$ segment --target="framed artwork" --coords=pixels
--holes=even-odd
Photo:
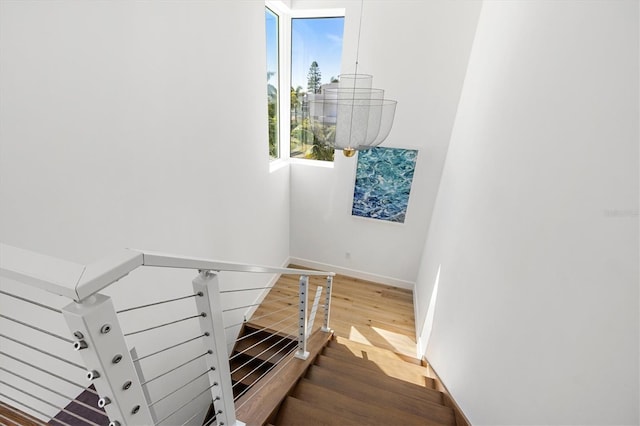
[[[358,156],[352,210],[352,215],[368,218],[400,223],[404,223],[414,174],[418,151],[410,149],[376,147],[371,149],[359,151]]]

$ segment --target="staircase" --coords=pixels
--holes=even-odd
[[[283,358],[292,350],[296,349],[296,341],[292,339],[254,325],[247,323],[243,328],[230,357],[230,364],[233,393],[236,399],[266,374]]]
[[[284,401],[275,419],[274,425],[358,425],[393,424],[416,425],[457,425],[453,409],[444,405],[443,394],[435,389],[435,380],[426,376],[427,370],[418,360],[402,357],[391,351],[362,344],[340,337],[331,340],[324,348],[290,394]]]
[[[2,340],[2,363],[0,419],[19,424],[45,424],[12,406],[23,407],[32,415],[64,425],[73,425],[80,421],[94,425],[109,424],[192,424],[205,416],[205,424],[235,425],[237,419],[249,425],[377,424],[444,425],[469,426],[441,383],[415,358],[336,336],[329,326],[334,273],[287,268],[274,268],[129,250],[120,251],[105,260],[88,265],[79,265],[1,244],[0,274],[11,285],[3,285]],[[403,345],[415,332],[403,323],[412,315],[411,294],[369,282],[361,283],[356,280],[336,285],[335,334],[357,338],[408,354]],[[191,286],[165,298],[151,298],[117,310],[109,296],[99,293],[136,269],[146,267],[197,270]],[[275,295],[269,308],[249,322],[225,322],[224,312],[241,316],[247,308],[267,303],[222,307],[221,293],[268,290]],[[298,275],[298,283],[283,282],[284,288],[272,286],[220,290],[218,271]],[[179,323],[189,325],[187,337],[167,332],[141,355],[128,356],[139,335]],[[128,333],[123,332],[119,315],[163,304],[162,318],[139,324],[127,317]],[[178,347],[191,356],[154,364],[146,359]],[[148,384],[184,367],[171,386],[157,386],[151,393]],[[312,327],[325,285],[323,325],[320,330]],[[229,358],[226,330],[243,330]],[[184,314],[164,304],[188,304]],[[210,397],[214,404],[199,406],[192,401]],[[42,335],[57,341],[54,352]],[[45,391],[61,397],[44,399]],[[309,284],[309,278],[317,277],[318,283]],[[200,359],[206,366],[190,364]],[[164,321],[164,313],[176,314]],[[86,378],[95,386],[87,389]],[[143,310],[138,317],[148,319]],[[199,346],[183,346],[197,341]]]

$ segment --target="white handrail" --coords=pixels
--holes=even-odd
[[[0,276],[16,279],[30,285],[77,301],[81,301],[107,287],[140,266],[180,268],[221,272],[269,273],[286,275],[327,276],[335,276],[333,272],[318,271],[288,268],[272,267],[181,256],[134,249],[124,249],[89,265],[82,265],[0,243]]]
[[[78,296],[75,290],[82,277],[85,270],[85,266],[4,244],[0,243],[0,276],[6,277],[52,293],[74,299]]]
[[[74,348],[80,352],[82,363],[71,364],[80,369],[86,368],[86,376],[96,380],[95,385],[100,397],[99,406],[104,406],[113,424],[151,424],[154,416],[145,393],[145,385],[131,358],[125,337],[135,333],[123,334],[118,316],[110,298],[100,291],[142,266],[199,270],[193,294],[179,299],[196,296],[197,315],[185,319],[199,318],[202,333],[197,339],[204,338],[203,344],[205,352],[194,359],[207,356],[209,387],[169,414],[165,419],[183,409],[198,396],[209,390],[220,423],[240,425],[235,417],[234,400],[228,361],[226,336],[222,315],[224,311],[218,286],[218,272],[262,273],[300,276],[299,307],[291,306],[299,313],[297,357],[306,358],[307,331],[313,324],[313,318],[309,324],[306,308],[309,276],[327,276],[327,290],[335,273],[302,269],[271,267],[180,256],[130,249],[122,249],[94,263],[82,265],[0,243],[0,275],[38,289],[74,300],[62,309],[49,309],[63,314],[69,330],[75,338]],[[29,328],[61,338],[70,344],[74,342],[16,318],[0,315],[5,319]],[[311,318],[317,312],[322,287],[316,293]],[[20,340],[3,334],[4,338],[21,345]],[[42,401],[60,412],[64,409],[43,400]],[[55,378],[62,378],[64,373],[49,373]],[[20,361],[9,353],[2,352],[3,356]],[[26,346],[37,352],[48,353],[35,347]],[[324,328],[328,328],[328,315],[326,311]],[[45,417],[51,415],[32,408]],[[36,302],[31,302],[43,308],[49,307]],[[121,389],[129,390],[126,395],[121,395]],[[67,383],[84,388],[73,381]],[[51,354],[57,361],[63,358]],[[328,310],[329,296],[324,310]],[[15,386],[17,392],[24,392]],[[13,294],[4,292],[8,297]]]
[[[318,271],[288,268],[273,267],[222,261],[208,259],[179,256],[148,251],[134,250],[143,254],[144,259],[143,262],[144,266],[168,267],[218,271],[233,272],[260,273],[288,274],[295,275],[322,276],[335,276],[335,273],[331,272]]]

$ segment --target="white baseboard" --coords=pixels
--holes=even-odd
[[[375,274],[351,269],[319,262],[293,257],[289,257],[289,263],[315,269],[335,272],[335,273],[355,278],[392,286],[405,289],[414,290],[415,286],[414,282],[407,281],[395,278]]]

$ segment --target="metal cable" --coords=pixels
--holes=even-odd
[[[29,393],[1,380],[0,379],[0,383],[17,391],[54,408],[60,412],[63,412],[88,424],[94,426],[101,426],[89,420],[63,408],[57,406],[43,399]]]
[[[216,420],[216,416],[214,412],[214,416],[205,424],[202,426],[209,426]]]
[[[4,422],[0,421],[0,425],[5,426],[12,426],[10,425],[22,426],[13,421],[10,418],[6,417],[2,414],[1,414],[3,411],[3,406],[0,405],[0,420],[6,421]],[[9,422],[10,423],[5,423],[5,422]]]
[[[269,327],[264,327],[260,329],[236,339],[236,343],[246,338],[265,330],[269,329]],[[272,324],[270,326],[274,326],[291,318],[292,317],[297,315],[297,313],[295,313],[279,321]]]
[[[203,293],[202,292],[198,292],[198,293],[190,295],[177,298],[160,301],[147,304],[129,308],[123,309],[115,312],[118,314],[139,309],[145,308],[171,302],[187,299],[193,297],[198,297],[196,296],[203,297]]]
[[[80,365],[66,359],[60,357],[28,344],[8,336],[0,333],[0,337],[3,337],[16,343],[36,351],[49,356],[53,358],[66,363],[70,365],[78,368],[82,370],[86,370],[85,366]]]
[[[73,341],[71,340],[55,334],[46,330],[44,330],[29,324],[2,314],[0,314],[0,318],[3,318],[9,320],[27,327],[41,332],[64,341],[68,343],[73,343]]]
[[[99,395],[94,389],[88,388],[83,385],[76,383],[65,378],[50,372],[44,369],[19,359],[3,351],[0,351],[0,354],[5,356],[18,362],[31,367],[37,370],[50,375],[69,384],[71,384],[80,388],[96,395]]]
[[[217,386],[217,382],[213,384],[182,405],[165,417],[157,422],[156,425],[158,425],[163,422],[170,417],[192,402],[215,386]]]
[[[231,308],[227,309],[222,311],[223,313],[232,311],[251,307],[258,306],[262,303],[256,303],[258,304],[253,304],[242,306]]]
[[[250,363],[255,359],[259,359],[259,357],[285,340],[289,339],[289,337],[284,337],[269,347],[247,361],[243,364],[236,368],[235,370],[231,371],[231,375],[232,374],[238,371],[242,368]],[[284,347],[290,346],[288,345],[295,342],[290,340],[290,343],[285,345]],[[280,352],[279,350],[276,354]],[[249,349],[248,347],[247,350]]]
[[[289,327],[290,326],[288,326],[283,329],[277,331],[271,334],[265,338],[257,342],[234,355],[229,358],[229,362],[235,358],[239,355],[243,354],[247,351],[270,339],[278,333],[282,333],[285,329]],[[295,313],[294,315],[291,316],[295,316]],[[284,318],[287,319],[289,318]]]
[[[172,372],[208,354],[212,354],[213,352],[214,351],[210,350],[204,353],[173,368],[157,376],[142,383],[140,384],[142,385],[146,385],[151,382]]]
[[[29,406],[24,403],[17,400],[5,394],[0,392],[0,396],[20,405],[47,418],[51,417],[43,412]],[[5,408],[6,408],[15,413],[21,415],[20,413],[7,404],[3,404]],[[65,426],[72,426],[64,422],[54,418],[50,419],[53,420]],[[41,424],[46,426],[48,424],[42,423]]]
[[[295,304],[292,304],[277,310],[261,316],[253,317],[249,320],[245,319],[241,322],[228,325],[223,328],[226,330],[231,329],[245,324],[250,321],[253,321],[267,317],[284,310],[290,309]],[[233,308],[222,312],[226,312],[231,310],[260,305],[261,304],[254,304],[236,308]],[[281,299],[277,299],[273,301],[268,302],[275,302],[293,297],[295,296],[290,296]],[[316,287],[316,288],[320,285],[317,285]]]
[[[155,355],[176,347],[180,346],[187,343],[198,339],[202,337],[209,336],[209,332],[206,332],[201,335],[195,337],[176,344],[157,351],[141,357],[131,360],[134,362],[138,362],[142,360]]]
[[[248,305],[231,308],[222,311],[223,313],[235,310],[252,307],[262,305],[262,301],[261,303],[257,303]],[[293,298],[295,296],[289,296],[285,297],[273,300],[270,300],[267,302],[272,303],[278,302],[280,301]]]
[[[38,306],[52,311],[60,314],[63,312],[59,309],[55,308],[33,301],[7,292],[0,290],[0,294],[3,294],[10,297]]]
[[[171,392],[159,399],[151,403],[149,403],[149,407],[150,407],[163,400],[192,383],[198,379],[213,370],[209,369],[202,373],[200,374],[183,385],[177,388]]]
[[[169,322],[145,329],[139,330],[137,331],[124,334],[125,337],[137,334],[155,329],[170,325],[191,319],[207,316],[204,312],[197,315],[196,315]]]
[[[18,426],[22,426],[14,420],[11,419],[7,417],[2,414],[0,414],[0,420],[4,420],[4,422],[0,421],[0,425],[5,426],[9,426],[13,425]],[[43,423],[38,423],[36,424],[43,426],[47,426]],[[7,410],[15,413],[17,413],[16,412],[12,410]],[[0,406],[0,409],[3,409],[3,406]],[[1,410],[0,410],[1,413],[3,411]],[[4,423],[7,422],[9,423]]]
[[[255,384],[271,371],[275,367],[280,363],[275,364],[271,367],[258,378],[254,383]],[[241,392],[234,398],[234,402],[238,400],[242,396],[252,388],[252,385]],[[297,345],[284,355],[282,359],[286,358],[293,352],[297,349]],[[268,381],[263,384],[258,390],[262,389],[268,383],[274,378],[272,376]],[[291,356],[285,363],[283,367],[285,366],[295,358]],[[249,401],[245,401],[243,404],[235,408],[237,410]]]
[[[249,320],[253,321],[264,318],[279,312],[287,309],[291,309],[294,305],[290,305],[285,307],[261,316],[257,317],[253,317]]]
[[[97,413],[107,417],[106,413],[103,411],[76,399],[76,398],[65,395],[53,389],[47,387],[35,381],[16,373],[6,369],[0,365],[0,369],[5,371],[28,382],[40,387],[48,391],[64,398],[72,402],[85,407]]]
[[[242,325],[246,323],[247,322],[246,319],[242,322],[227,326],[224,327],[225,330]]]
[[[218,292],[221,294],[236,292],[249,291],[259,290],[270,289],[274,287],[275,286],[265,286],[267,287],[247,288],[242,289],[226,290],[222,290]]]
[[[288,346],[285,346],[278,351],[272,355],[266,360],[265,360],[243,377],[234,384],[233,383],[232,388],[234,387],[243,380],[248,377],[261,367],[266,363],[272,358],[286,348]],[[293,339],[294,338],[293,334],[286,337]],[[257,379],[257,380],[252,383],[254,383],[260,379]]]
[[[206,417],[206,412],[208,412],[209,408],[208,406],[205,410],[200,410],[202,411],[197,412],[186,421],[180,425],[183,426],[184,426],[191,422],[194,418],[203,414],[203,412]]]

